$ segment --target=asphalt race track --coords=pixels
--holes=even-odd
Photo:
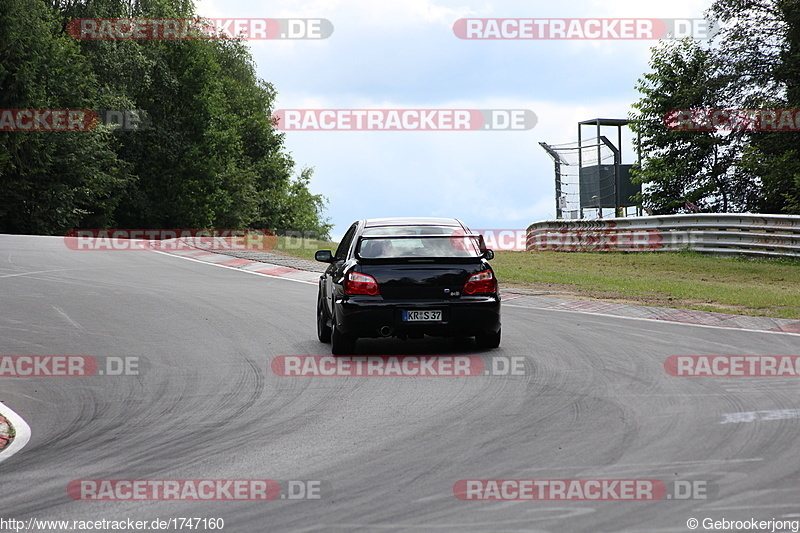
[[[28,422],[32,436],[24,449],[0,463],[0,518],[72,520],[152,520],[178,517],[223,518],[225,532],[289,531],[686,532],[688,518],[800,520],[800,420],[799,377],[673,377],[664,370],[664,360],[671,355],[800,355],[800,336],[542,310],[526,307],[523,297],[503,304],[503,342],[498,350],[478,351],[470,340],[359,340],[359,355],[475,355],[491,367],[493,357],[524,357],[525,375],[481,375],[473,377],[283,377],[270,370],[273,358],[285,355],[329,355],[329,348],[315,339],[315,285],[260,276],[149,251],[71,251],[60,238],[0,235],[0,355],[77,355],[137,361],[139,375],[0,377],[0,400]],[[234,480],[319,481],[320,498],[259,501],[81,501],[66,491],[72,480]],[[453,494],[457,481],[485,479],[585,480],[589,479],[652,480],[704,488],[692,498],[666,497],[652,501],[462,501]],[[783,415],[743,416],[735,413],[779,412]]]

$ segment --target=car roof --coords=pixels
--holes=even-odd
[[[416,217],[394,217],[392,218],[377,218],[365,220],[365,227],[398,226],[421,226],[426,225],[441,226],[462,227],[462,223],[458,219],[452,218]]]

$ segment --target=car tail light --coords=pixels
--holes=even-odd
[[[471,276],[467,281],[462,292],[464,294],[491,294],[497,292],[497,281],[491,270],[485,270]]]
[[[360,295],[379,295],[379,290],[378,285],[375,279],[371,276],[356,272],[349,272],[346,276],[344,283],[344,290],[347,294]]]

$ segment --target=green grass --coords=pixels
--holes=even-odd
[[[532,252],[511,252],[499,251],[492,264],[502,285],[571,292],[596,298],[632,300],[637,303],[742,314],[792,318],[800,318],[800,261],[788,259],[753,259],[738,257],[720,257],[691,252],[670,253],[664,252],[655,253],[561,252],[546,251]]]
[[[275,248],[269,251],[293,256],[311,260],[314,260],[314,253],[318,250],[327,249],[335,251],[339,243],[309,239],[304,239],[293,237],[278,236]]]

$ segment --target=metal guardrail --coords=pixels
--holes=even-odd
[[[672,251],[690,250],[718,254],[742,254],[764,256],[800,257],[800,216],[787,215],[737,214],[688,214],[657,216],[583,220],[551,220],[534,223],[527,229],[526,250],[595,251]]]

